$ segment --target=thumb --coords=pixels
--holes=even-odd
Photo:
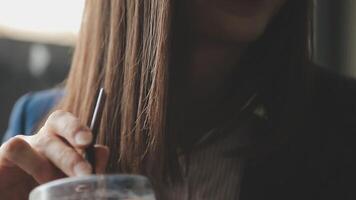
[[[99,145],[95,145],[95,161],[96,159],[95,166],[95,171],[97,174],[101,174],[105,173],[106,168],[108,163],[109,155],[109,148],[107,146]]]

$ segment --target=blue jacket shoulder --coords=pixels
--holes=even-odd
[[[21,134],[25,135],[29,135],[33,134],[33,132],[37,125],[42,119],[58,101],[63,95],[64,91],[60,89],[53,89],[37,92],[29,93],[23,96],[16,102],[11,114],[8,128],[4,135],[3,142],[16,135]]]

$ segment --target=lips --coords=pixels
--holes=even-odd
[[[216,5],[225,11],[229,12],[231,14],[240,16],[249,17],[256,15],[263,8],[265,1],[266,0],[218,0],[214,1]]]
[[[220,2],[230,2],[234,3],[247,4],[253,4],[260,3],[265,0],[220,0]]]

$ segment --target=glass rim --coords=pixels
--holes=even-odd
[[[70,177],[63,178],[54,180],[40,185],[34,188],[30,193],[30,195],[34,193],[36,193],[46,189],[56,187],[62,185],[66,183],[71,183],[81,181],[94,181],[98,179],[99,177],[99,180],[104,180],[110,178],[110,179],[115,178],[124,178],[122,179],[128,178],[139,179],[147,181],[149,181],[147,177],[141,175],[127,174],[96,174],[98,175],[93,174],[93,175],[82,176]]]

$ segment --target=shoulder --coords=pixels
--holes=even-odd
[[[329,113],[329,115],[337,114],[341,114],[350,117],[356,117],[356,77],[349,76],[318,66],[313,66],[314,74],[314,79],[312,87],[312,93],[313,107],[320,109],[317,111],[321,112],[323,111]]]
[[[345,75],[335,71],[322,67],[314,65],[312,67],[314,73],[315,79],[315,89],[317,95],[329,95],[336,94],[344,96],[349,96],[351,97],[356,95],[356,77],[348,76],[350,75]],[[340,98],[336,98],[339,99],[340,101]]]
[[[309,165],[318,166],[319,171],[315,172],[328,181],[327,184],[332,188],[339,186],[349,187],[351,180],[351,176],[355,177],[354,170],[356,166],[356,160],[353,153],[356,152],[355,144],[356,140],[356,81],[353,77],[344,75],[319,67],[317,69],[315,86],[312,106],[309,113],[309,118],[310,124],[314,124],[314,128],[305,131],[309,134],[303,139],[310,140],[312,134],[316,136],[311,145],[312,151],[310,158]],[[333,177],[336,173],[338,177]]]
[[[33,132],[37,124],[61,98],[64,94],[64,91],[61,89],[53,89],[49,90],[28,93],[21,97],[15,104],[10,117],[9,124],[8,128],[3,139],[3,141],[18,134],[22,134],[29,135]]]
[[[355,196],[354,188],[355,186],[354,181],[356,178],[356,159],[355,155],[356,149],[356,82],[354,78],[334,72],[322,67],[313,65],[312,67],[313,75],[312,81],[307,84],[311,88],[310,103],[305,109],[302,109],[303,114],[296,123],[302,127],[287,127],[287,131],[296,132],[295,136],[290,142],[280,146],[271,154],[256,165],[250,164],[246,167],[243,187],[246,188],[244,195],[258,196],[264,198],[269,195],[270,199],[280,196],[285,197],[277,199],[287,199],[291,197],[290,194],[297,194],[304,197],[298,198],[301,199],[314,196],[319,199],[347,199],[351,196]]]
[[[323,142],[326,142],[335,147],[342,149],[344,144],[356,140],[356,79],[350,76],[347,76],[318,66],[314,66],[314,79],[310,96],[310,104],[308,105],[305,117],[308,121],[309,126],[306,127],[315,133],[309,135],[314,135],[318,138],[323,138]]]

